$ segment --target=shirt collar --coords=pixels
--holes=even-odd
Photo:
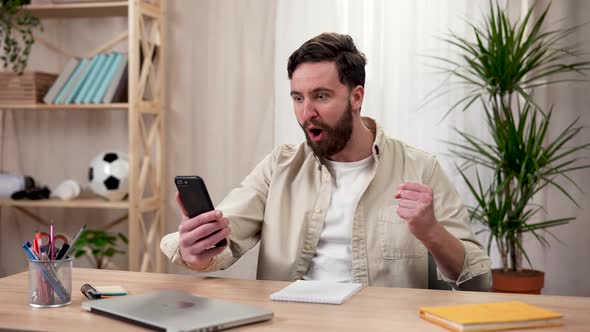
[[[373,156],[377,159],[379,159],[383,150],[382,147],[385,141],[385,135],[381,126],[373,119],[369,117],[362,117],[361,119],[366,127],[375,134],[375,139],[373,143],[372,148]]]

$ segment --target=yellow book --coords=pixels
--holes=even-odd
[[[536,327],[557,326],[562,324],[563,315],[532,305],[517,301],[503,302],[459,305],[428,307],[420,307],[420,316],[425,319],[454,331],[492,331]]]

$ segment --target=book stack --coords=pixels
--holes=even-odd
[[[96,104],[126,102],[128,54],[124,53],[113,52],[97,54],[91,58],[71,58],[67,63],[64,69],[49,90],[43,99],[46,104]]]

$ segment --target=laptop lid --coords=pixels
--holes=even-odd
[[[82,302],[82,308],[88,311],[161,331],[215,331],[237,326],[271,319],[273,315],[272,310],[199,296],[176,290],[161,290],[144,293]]]

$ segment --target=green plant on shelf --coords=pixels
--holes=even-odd
[[[98,269],[106,268],[109,264],[111,258],[117,254],[125,254],[127,251],[122,250],[120,246],[125,246],[129,243],[127,237],[121,233],[116,233],[116,234],[102,230],[97,230],[87,229],[82,234],[74,246],[75,258],[85,257]]]
[[[38,28],[42,30],[40,19],[23,10],[22,12],[22,6],[29,4],[31,0],[2,0],[0,10],[0,59],[3,63],[3,69],[10,67],[12,71],[22,74],[27,65],[31,48],[35,41],[33,33],[34,29]]]

